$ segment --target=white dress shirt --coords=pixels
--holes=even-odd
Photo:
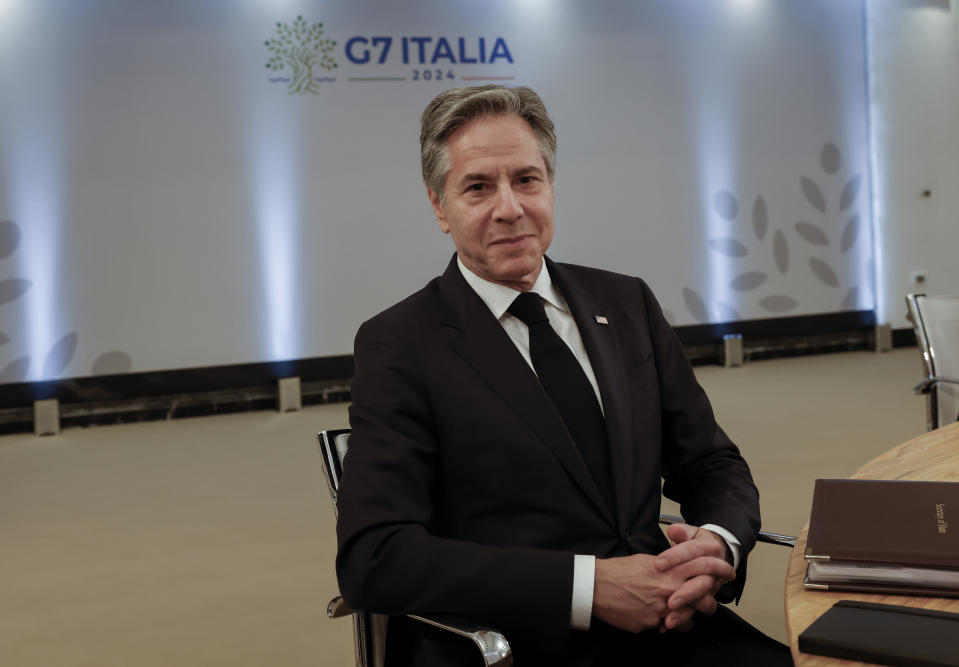
[[[594,390],[602,410],[602,400],[597,381],[573,316],[565,300],[553,284],[544,261],[531,291],[543,298],[545,310],[551,326],[569,347],[582,368]],[[506,310],[520,292],[512,288],[485,280],[468,269],[457,255],[458,266],[465,280],[487,306],[500,323],[531,369],[535,372],[530,353],[528,326]],[[588,630],[590,625],[595,574],[595,555],[574,555],[573,589],[570,624],[573,629]],[[726,542],[733,556],[734,568],[738,568],[741,544],[729,531],[712,524],[705,524],[704,528],[720,535]]]

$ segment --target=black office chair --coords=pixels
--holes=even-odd
[[[351,609],[341,596],[335,596],[328,605],[327,611],[329,618],[339,618],[349,615],[353,616],[356,667],[387,667],[385,663],[387,616]],[[509,667],[513,662],[511,649],[507,640],[502,634],[494,630],[467,623],[463,620],[444,617],[409,615],[412,620],[428,624],[472,641],[486,666]],[[317,434],[319,448],[327,475],[327,480],[334,512],[337,515],[337,494],[342,474],[342,465],[348,449],[349,429],[324,430]],[[792,548],[795,544],[796,537],[761,531],[758,536],[758,541]],[[660,515],[660,524],[683,523],[682,516]]]
[[[913,324],[921,357],[923,371],[926,377],[914,387],[914,393],[926,396],[927,416],[927,431],[959,421],[959,296],[931,296],[923,294],[908,294],[906,300],[910,319]]]
[[[386,632],[388,617],[350,608],[340,596],[335,596],[328,605],[327,611],[329,618],[337,618],[349,615],[353,618],[356,667],[386,667]],[[486,666],[509,667],[513,664],[512,652],[506,638],[497,631],[469,623],[465,620],[434,616],[409,615],[408,618],[460,636],[473,643]],[[337,514],[337,494],[342,474],[342,465],[346,452],[350,429],[320,431],[318,435],[318,446],[324,463],[334,514]]]

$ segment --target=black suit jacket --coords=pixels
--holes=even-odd
[[[610,444],[616,508],[607,507],[562,420],[529,366],[486,306],[461,276],[454,257],[444,274],[418,292],[363,324],[356,337],[350,418],[352,432],[339,498],[337,573],[342,594],[353,607],[390,614],[451,612],[462,614],[504,630],[512,640],[527,638],[562,646],[568,638],[574,553],[603,557],[659,552],[669,546],[658,526],[660,491],[679,502],[687,522],[697,525],[713,523],[730,530],[743,545],[742,565],[732,596],[742,590],[745,561],[759,527],[758,494],[740,452],[717,425],[707,398],[695,379],[684,352],[648,287],[638,278],[546,260],[552,279],[567,300],[583,339],[600,388]]]

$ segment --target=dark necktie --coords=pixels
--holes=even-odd
[[[550,324],[540,297],[531,291],[518,295],[508,309],[510,313],[525,323],[529,330],[530,356],[538,378],[565,422],[589,470],[610,507],[614,509],[608,441],[604,419],[594,390],[583,369],[568,346],[559,336]]]

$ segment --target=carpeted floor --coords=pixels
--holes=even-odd
[[[10,436],[0,437],[0,664],[21,667],[135,665],[328,666],[353,664],[349,621],[328,621],[325,616],[326,601],[335,593],[333,519],[313,435],[316,430],[347,425],[346,404],[308,408],[295,414],[266,412],[64,431],[56,437]],[[711,397],[720,421],[745,453],[762,494],[765,529],[796,534],[807,519],[814,478],[846,476],[874,456],[924,431],[924,404],[909,389],[921,377],[917,350],[905,349],[883,354],[856,352],[751,363],[736,369],[702,367],[696,371]],[[770,635],[785,640],[781,599],[788,550],[762,544],[751,557],[749,579],[739,612]]]

